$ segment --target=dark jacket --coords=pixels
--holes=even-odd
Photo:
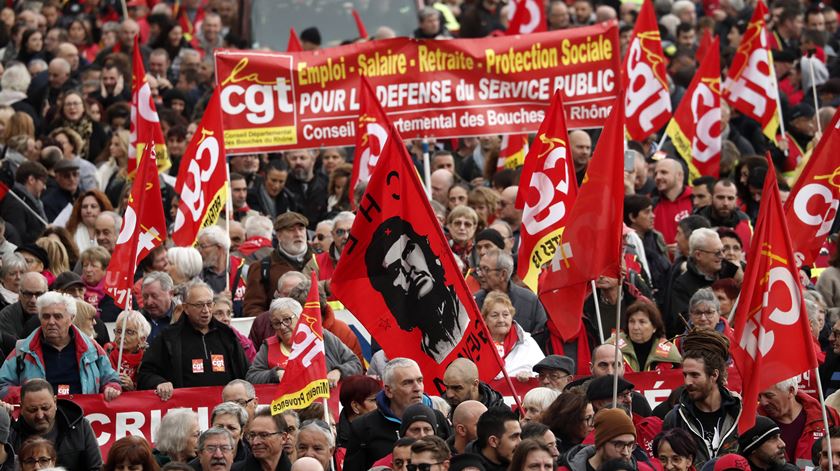
[[[498,392],[493,389],[487,384],[483,382],[479,382],[479,401],[489,409],[493,407],[508,407],[504,400],[503,396]]]
[[[102,459],[95,435],[88,420],[84,418],[84,413],[81,407],[75,403],[64,399],[58,399],[54,429],[57,434],[55,438],[57,457],[56,465],[65,468],[69,471],[100,470],[102,466]],[[17,420],[12,428],[9,440],[14,449],[19,449],[21,444],[28,438],[38,435],[22,418]]]
[[[44,192],[41,198],[46,216],[48,221],[52,222],[68,205],[72,206],[79,194],[78,187],[75,194],[65,190],[56,185],[47,188]]]
[[[231,468],[231,471],[260,471],[262,470],[260,462],[249,453],[243,461],[234,462]],[[274,471],[291,471],[291,462],[284,451]]]
[[[399,432],[401,420],[395,416],[390,407],[390,401],[381,390],[376,396],[377,410],[368,413],[352,422],[348,422],[349,433],[346,445],[347,451],[343,467],[346,470],[367,470],[378,460],[392,452],[394,443],[399,439]],[[451,430],[445,416],[433,408],[438,424],[437,435],[445,440],[451,435]],[[424,403],[431,408],[431,401],[428,396],[424,396]]]
[[[685,272],[676,278],[667,297],[667,305],[664,318],[668,338],[671,338],[683,332],[688,322],[687,316],[688,304],[692,295],[700,289],[711,286],[716,279],[730,278],[734,277],[740,267],[724,259],[721,269],[715,277],[711,279],[699,271],[693,259],[689,257]]]
[[[243,314],[247,317],[254,317],[267,310],[273,297],[279,278],[288,271],[299,271],[308,277],[310,272],[316,268],[314,258],[311,250],[307,250],[300,263],[285,256],[278,249],[274,249],[269,258],[268,281],[262,276],[264,259],[257,263],[252,263],[249,267],[246,283],[246,290],[244,296]]]
[[[594,456],[596,449],[594,445],[585,445],[581,444],[574,447],[564,454],[560,455],[560,464],[559,471],[586,471],[588,467],[587,464],[588,460]],[[630,459],[634,469],[641,471],[653,471],[654,468],[647,463],[638,460],[634,455]]]
[[[154,389],[161,383],[172,382],[174,388],[178,388],[190,386],[184,382],[183,360],[184,354],[181,342],[185,329],[191,329],[186,316],[182,315],[178,322],[159,333],[145,353],[137,375],[138,390],[145,390]],[[210,329],[216,329],[224,340],[225,350],[224,355],[226,366],[230,368],[231,375],[236,378],[244,378],[248,368],[248,360],[233,330],[225,324],[213,319],[210,324]],[[197,357],[206,356],[202,351]]]
[[[695,468],[700,469],[706,461],[730,453],[735,453],[738,449],[738,436],[737,425],[742,409],[742,403],[740,397],[733,395],[727,388],[719,387],[722,398],[721,406],[725,415],[719,431],[721,441],[718,449],[712,449],[703,437],[700,423],[696,417],[696,407],[689,397],[687,391],[683,391],[678,402],[666,416],[663,422],[663,431],[675,428],[680,428],[692,435],[697,446],[697,454],[694,461]]]
[[[21,339],[25,338],[40,326],[40,322],[36,314],[28,314],[24,312],[20,301],[19,301],[8,306],[0,311],[0,331],[11,334],[17,339]]]
[[[533,336],[537,336],[545,331],[545,326],[547,318],[546,312],[543,306],[537,297],[533,292],[514,283],[510,282],[507,293],[515,310],[515,314],[514,319],[522,328]],[[485,290],[481,290],[475,294],[476,304],[481,310],[485,298],[487,294]]]
[[[44,212],[43,205],[20,184],[17,182],[11,190],[15,195],[19,196],[23,203],[8,194],[0,204],[0,216],[9,224],[15,227],[20,237],[22,244],[34,243],[46,227],[35,215],[36,213],[46,221],[46,216]]]
[[[481,449],[477,445],[476,441],[472,441],[466,445],[465,449],[465,453],[473,454],[479,456],[482,463],[486,471],[508,471],[508,464],[504,463],[495,463],[486,458],[481,452]]]
[[[290,174],[285,187],[294,197],[299,204],[299,212],[308,218],[310,230],[315,230],[316,226],[319,221],[323,220],[328,211],[328,178],[323,174],[316,171],[312,179],[308,182],[302,182]]]

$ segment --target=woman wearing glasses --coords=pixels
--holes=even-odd
[[[732,343],[734,336],[733,331],[725,318],[721,316],[720,303],[712,288],[702,288],[695,292],[689,300],[688,309],[688,324],[686,327],[686,333],[692,329],[705,330],[714,330],[726,336]],[[680,339],[676,342],[678,347],[682,350]]]
[[[697,455],[697,444],[688,432],[682,429],[674,428],[666,431],[662,432],[655,437],[652,444],[655,458],[659,460],[664,471],[695,471],[693,464],[695,456]]]
[[[147,347],[146,340],[151,331],[151,325],[139,311],[123,311],[117,318],[114,333],[114,341],[104,345],[113,369],[120,375],[120,384],[124,390],[131,391],[136,389],[136,375]],[[121,342],[123,346],[121,362],[120,364],[120,348]]]
[[[666,338],[665,329],[661,314],[656,306],[647,300],[641,299],[628,307],[623,323],[622,330],[618,335],[618,345],[625,361],[631,370],[635,372],[677,368],[681,366],[681,357],[676,346]],[[617,343],[614,335],[606,342],[612,344]]]
[[[36,437],[28,439],[22,444],[18,454],[18,458],[21,471],[31,471],[52,468],[56,466],[56,451],[52,442],[45,439]]]
[[[160,467],[154,459],[149,443],[142,437],[129,435],[116,441],[111,447],[108,453],[105,465],[103,467],[103,471],[158,471]]]
[[[581,444],[586,436],[592,431],[594,420],[594,410],[584,393],[574,390],[562,394],[543,412],[541,421],[547,425],[555,435],[557,443],[557,448],[561,456],[575,446]]]

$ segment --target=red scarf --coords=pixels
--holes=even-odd
[[[589,376],[588,366],[591,361],[591,353],[589,347],[588,338],[585,330],[581,326],[576,334],[567,341],[578,340],[577,351],[577,370],[576,375]],[[549,334],[549,340],[552,353],[559,355],[564,355],[564,340],[554,322],[549,318],[546,324]]]
[[[271,239],[259,236],[255,236],[250,238],[249,238],[241,244],[238,249],[240,253],[246,256],[250,255],[262,248],[267,247],[271,247],[272,245]]]
[[[515,346],[519,339],[517,330],[516,325],[512,324],[510,330],[506,335],[501,345],[495,342],[497,350],[500,346],[503,351],[500,351],[500,356],[505,359]]]
[[[281,369],[285,369],[288,361],[288,356],[282,351],[281,342],[275,335],[266,339],[266,343],[268,346],[268,366],[271,368],[279,367]]]

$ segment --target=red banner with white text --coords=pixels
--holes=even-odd
[[[403,138],[472,136],[488,134],[529,133],[537,131],[556,87],[562,90],[569,128],[601,127],[610,112],[618,87],[619,54],[617,24],[609,22],[591,26],[523,35],[513,42],[507,37],[451,40],[417,40],[405,38],[372,41],[307,52],[277,52],[222,50],[216,52],[216,75],[220,89],[227,152],[235,154],[328,146],[354,146],[358,109],[359,74],[367,76],[386,112]]]

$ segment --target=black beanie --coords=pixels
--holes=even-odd
[[[400,433],[400,437],[404,436],[407,429],[415,422],[421,421],[429,423],[436,434],[438,426],[436,417],[433,410],[423,404],[415,404],[406,408],[401,419]]]

